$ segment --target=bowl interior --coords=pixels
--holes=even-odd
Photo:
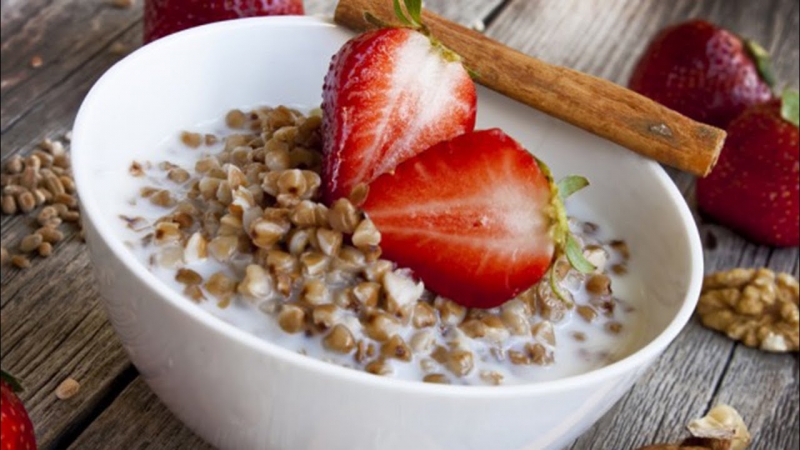
[[[331,57],[352,34],[326,21],[311,18],[283,17],[239,20],[202,27],[160,40],[130,55],[104,75],[86,98],[74,127],[73,152],[76,179],[85,214],[129,268],[148,283],[161,283],[136,260],[117,236],[119,203],[131,195],[125,182],[131,162],[144,156],[166,138],[176,139],[179,131],[218,117],[234,107],[285,104],[310,108],[320,105],[322,82]],[[692,217],[679,192],[659,166],[613,144],[481,87],[479,91],[479,128],[501,127],[549,165],[557,178],[572,173],[587,176],[593,185],[569,201],[568,210],[577,217],[599,223],[610,237],[626,239],[632,254],[629,291],[620,294],[640,308],[638,336],[624,354],[638,354],[643,361],[667,346],[689,318],[698,294],[702,270],[701,248]],[[204,313],[176,293],[168,293],[165,301],[173,302],[193,317]],[[278,351],[273,344],[258,342],[265,351]]]

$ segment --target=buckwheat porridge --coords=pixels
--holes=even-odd
[[[571,230],[582,242],[586,257],[598,268],[594,274],[584,275],[571,268],[565,259],[558,260],[552,269],[562,298],[554,294],[548,277],[497,309],[467,309],[426,290],[408,271],[381,257],[380,234],[357,206],[369,192],[357,188],[351,199],[342,199],[327,208],[320,200],[320,115],[316,112],[305,115],[294,109],[279,107],[230,112],[223,118],[171,136],[151,152],[149,160],[131,161],[128,196],[119,209],[119,233],[131,250],[158,278],[213,315],[259,337],[308,356],[378,375],[437,383],[477,385],[513,384],[554,379],[582,373],[608,364],[626,355],[635,339],[636,309],[624,299],[632,294],[628,273],[628,249],[623,241],[606,240],[601,229],[593,223],[570,219]]]

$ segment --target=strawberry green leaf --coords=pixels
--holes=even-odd
[[[14,392],[19,392],[23,390],[21,384],[12,376],[4,371],[0,370],[0,377],[5,383],[9,385]]]
[[[771,57],[770,56],[766,49],[753,40],[744,40],[745,47],[756,66],[762,78],[770,87],[774,87],[776,81],[772,67]]]
[[[394,0],[394,6],[395,14],[400,22],[409,27],[413,26],[411,22],[406,15],[401,5],[400,0]]]
[[[371,13],[369,12],[365,12],[364,15],[364,20],[377,28],[384,28],[388,27],[388,24],[375,16]]]
[[[405,0],[406,8],[407,9],[411,19],[415,26],[422,26],[422,0]]]
[[[581,247],[575,238],[571,234],[567,237],[567,241],[565,251],[567,258],[572,266],[574,268],[582,273],[591,273],[597,268],[584,257]]]
[[[555,272],[555,265],[554,263],[550,270],[549,275],[549,282],[551,290],[567,307],[571,308],[573,305],[572,301],[566,297],[557,283]]]
[[[800,126],[800,111],[799,113],[800,106],[799,104],[800,100],[798,91],[789,89],[786,89],[782,95],[781,115],[784,119],[796,126]]]
[[[575,193],[588,186],[590,182],[584,177],[572,175],[562,179],[557,184],[560,198],[561,197],[562,201],[565,200]]]

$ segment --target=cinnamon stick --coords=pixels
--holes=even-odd
[[[715,165],[726,136],[723,130],[695,121],[614,83],[567,68],[549,64],[510,48],[479,33],[459,25],[428,11],[423,11],[423,20],[433,36],[449,48],[462,56],[465,66],[475,73],[476,81],[491,89],[664,164],[701,176],[707,175]],[[402,26],[396,18],[392,0],[340,0],[335,13],[335,22],[356,31],[363,31],[376,27],[364,17],[366,11],[389,26]]]

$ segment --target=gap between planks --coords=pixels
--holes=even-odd
[[[108,392],[99,400],[94,408],[86,410],[76,421],[59,436],[52,441],[50,448],[54,450],[59,449],[67,449],[89,426],[99,416],[115,401],[124,390],[136,380],[139,374],[135,367],[130,363],[116,378],[112,380]]]

